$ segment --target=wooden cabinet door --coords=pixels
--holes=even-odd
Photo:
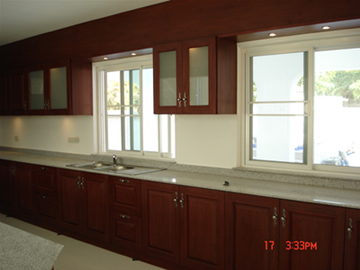
[[[142,188],[143,208],[142,206],[144,224],[143,225],[143,241],[145,254],[168,262],[179,263],[179,208],[180,206],[178,202],[174,200],[178,194],[178,186],[175,185],[149,182],[143,181]]]
[[[0,76],[0,115],[6,115],[9,111],[9,105],[10,85],[10,76],[5,74]]]
[[[226,227],[225,231],[226,247],[226,269],[235,269],[239,270],[243,269],[274,270],[278,270],[279,238],[279,200],[277,199],[262,197],[233,193],[226,193],[225,215]]]
[[[10,162],[0,160],[0,210],[2,213],[10,215],[13,211],[14,199],[14,183],[12,174],[13,170],[13,166],[11,166]]]
[[[183,113],[192,114],[215,114],[216,112],[217,71],[216,46],[216,40],[215,36],[210,38],[197,39],[183,42],[183,82],[184,86],[182,95],[183,99]]]
[[[153,54],[154,89],[154,114],[178,114],[182,112],[183,106],[183,98],[184,90],[183,92],[182,47],[182,43],[181,42],[159,45],[154,47]]]
[[[60,169],[59,168],[57,177],[59,189],[59,214],[60,224],[61,228],[72,231],[72,232],[81,233],[83,225],[83,217],[85,214],[83,211],[82,188],[81,184],[81,179],[80,172],[70,170]]]
[[[14,176],[15,181],[16,207],[15,213],[18,218],[31,221],[33,217],[33,195],[32,176],[32,172],[31,165],[19,163],[15,163],[15,167]]]
[[[195,269],[224,269],[224,192],[198,188],[184,187],[180,187],[180,192],[178,195],[180,214],[180,233],[181,237],[180,241],[181,255],[180,265]]]
[[[344,270],[360,270],[360,210],[356,209],[346,209],[346,227],[347,229],[345,239],[344,265]]]
[[[345,227],[344,223],[345,217],[345,209],[337,207],[290,201],[280,201],[280,216],[281,216],[279,248],[280,248],[279,265],[279,269],[304,270],[302,269],[316,270],[343,269],[344,233]]]
[[[86,235],[92,238],[108,242],[109,240],[109,210],[108,187],[108,176],[99,174],[83,173],[81,177],[83,184],[81,184],[81,192],[85,202],[83,212],[82,210],[82,215],[84,219],[84,231]]]
[[[11,114],[16,115],[25,113],[27,109],[26,97],[25,92],[25,88],[24,73],[22,72],[16,72],[11,75],[10,80],[10,108]]]

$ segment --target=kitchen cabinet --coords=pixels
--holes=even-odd
[[[0,211],[5,214],[10,215],[13,213],[14,201],[14,190],[13,171],[13,167],[9,161],[1,160],[0,161]]]
[[[345,208],[290,201],[280,200],[280,216],[279,259],[279,269],[309,269],[320,270],[339,269],[343,269],[344,234],[345,230],[344,219],[345,221]]]
[[[109,210],[108,187],[108,176],[99,174],[87,173],[63,169],[59,169],[57,175],[60,199],[59,202],[59,213],[60,223],[59,225],[62,230],[66,231],[90,238],[95,241],[106,243],[109,241]]]
[[[211,37],[174,43],[158,45],[154,47],[153,52],[154,82],[154,110],[155,114],[236,114],[236,44],[235,40]]]
[[[226,193],[226,201],[227,243],[226,269],[301,269],[342,269],[345,229],[344,225],[345,213],[344,208],[268,198],[230,193]]]
[[[14,216],[20,219],[31,222],[33,221],[34,214],[33,195],[32,172],[32,167],[30,164],[20,163],[12,163],[12,180],[15,184],[15,203]]]
[[[141,211],[141,181],[135,179],[119,177],[110,177],[109,181],[110,185],[110,229],[110,236],[111,242],[116,248],[138,252],[141,252],[142,242]]]
[[[26,81],[28,96],[28,113],[32,115],[92,115],[92,69],[91,62],[73,59],[73,60],[28,68],[26,75]]]
[[[144,233],[144,252],[149,256],[190,269],[224,269],[224,192],[188,187],[180,187],[176,185],[158,183],[144,182],[142,185]]]
[[[58,203],[56,173],[56,168],[41,166],[34,165],[33,168],[34,197],[35,213],[35,219],[37,224],[41,226],[49,229],[56,230],[57,226],[58,210]]]
[[[29,98],[29,114],[69,114],[69,108],[70,110],[69,102],[70,84],[69,86],[70,78],[70,67],[69,62],[65,61],[57,64],[35,67],[30,68],[27,73],[27,79]]]
[[[239,269],[278,270],[278,255],[279,249],[278,245],[279,233],[279,222],[278,218],[279,212],[279,200],[277,199],[247,195],[235,193],[226,193],[225,197],[226,201],[225,208],[226,233],[225,237],[226,241],[226,269]]]
[[[360,270],[360,210],[356,209],[346,209],[346,232],[345,241],[344,264],[344,270]]]
[[[15,70],[17,71],[12,71],[6,75],[2,75],[0,79],[0,115],[20,115],[25,113],[27,109],[27,105],[25,87],[24,72],[20,70]]]

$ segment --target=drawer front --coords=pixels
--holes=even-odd
[[[140,181],[135,179],[130,179],[124,178],[112,177],[110,183],[111,187],[110,188],[111,195],[110,196],[110,200],[111,210],[118,211],[123,213],[136,215],[140,215],[141,211],[141,202]]]
[[[57,188],[56,181],[56,169],[54,168],[41,166],[37,166],[34,171],[35,187],[38,190],[52,191],[55,192]]]
[[[134,251],[141,251],[141,218],[137,216],[125,214],[121,212],[113,211],[111,213],[111,243],[116,247],[123,248]]]

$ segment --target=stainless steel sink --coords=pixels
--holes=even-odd
[[[142,174],[156,171],[163,170],[158,168],[137,167],[118,164],[114,165],[110,163],[105,163],[98,161],[95,162],[82,164],[69,164],[66,166],[71,167],[78,168],[96,171],[101,171],[111,173],[121,174],[134,175]]]

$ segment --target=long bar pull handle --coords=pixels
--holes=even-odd
[[[174,197],[175,208],[179,207],[178,206],[178,194],[179,193],[175,192],[175,199]]]
[[[184,201],[185,203],[184,197],[182,192],[181,194],[181,198],[179,202],[180,202],[181,209],[185,208],[184,207]]]
[[[272,217],[274,225],[275,227],[277,224],[277,209],[278,208],[274,207],[274,213]]]
[[[282,215],[281,219],[282,223],[282,227],[285,228],[286,224],[286,212],[284,208],[282,211]]]
[[[347,229],[348,234],[348,238],[351,239],[352,235],[353,228],[352,225],[352,220],[353,219],[349,218],[349,225]]]

